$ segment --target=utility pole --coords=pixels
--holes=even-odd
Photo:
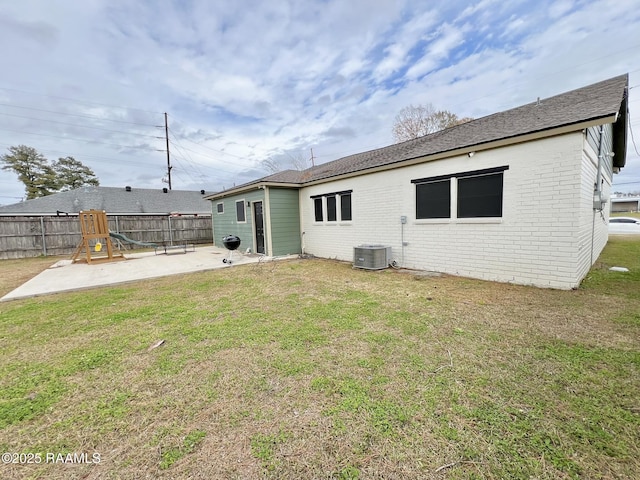
[[[168,184],[168,188],[170,191],[172,187],[171,180],[171,171],[172,167],[170,161],[169,141],[168,132],[168,123],[167,114],[165,111],[164,115],[165,125],[164,124],[165,130],[166,149],[167,159],[167,172]]]
[[[313,152],[313,151],[312,147],[310,150],[311,152],[311,156],[310,160],[311,160],[312,167],[316,166],[315,165],[314,159],[315,159]]]

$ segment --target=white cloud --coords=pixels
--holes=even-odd
[[[429,2],[428,7],[411,1],[247,1],[229,2],[201,0],[156,2],[119,2],[96,0],[81,2],[48,2],[24,0],[0,4],[0,51],[4,72],[0,89],[0,109],[0,151],[20,143],[33,146],[52,159],[71,154],[94,169],[105,185],[134,184],[139,187],[160,187],[166,164],[163,138],[163,112],[168,112],[177,177],[174,188],[216,189],[252,179],[264,158],[312,148],[319,162],[391,143],[391,124],[398,111],[405,105],[430,102],[459,114],[478,117],[629,71],[632,85],[639,83],[640,59],[640,13],[626,2],[594,1],[541,2],[484,0],[472,4],[459,0]],[[10,172],[0,171],[0,203],[9,203],[23,194],[23,187]],[[640,161],[634,152],[620,178],[640,178]],[[631,90],[631,106],[636,136],[640,139],[638,90]]]
[[[455,26],[446,23],[438,30],[436,38],[429,44],[423,57],[407,70],[406,77],[411,80],[418,79],[431,71],[440,65],[447,58],[451,51],[460,45],[464,40],[464,33],[469,30],[469,25]]]

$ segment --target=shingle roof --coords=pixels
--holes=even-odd
[[[620,112],[628,82],[628,75],[622,75],[595,84],[505,111],[484,117],[431,134],[401,143],[378,149],[349,156],[306,170],[310,175],[306,183],[343,174],[355,172],[403,161],[470,147],[475,147],[498,140],[514,139],[519,136],[540,132],[614,116]]]
[[[34,199],[15,204],[0,207],[0,214],[54,214],[58,211],[70,213],[76,213],[82,210],[96,209],[105,211],[110,214],[166,214],[171,213],[194,214],[211,214],[211,203],[204,199],[200,191],[188,191],[170,190],[166,193],[159,189],[141,189],[133,188],[127,192],[125,188],[107,187],[81,187],[81,188]]]
[[[215,194],[210,197],[226,195],[255,184],[272,182],[285,183],[298,186],[347,174],[352,174],[405,161],[464,149],[478,147],[498,141],[518,141],[518,137],[531,134],[550,132],[559,128],[573,126],[577,129],[590,122],[596,124],[619,114],[623,118],[614,125],[614,138],[617,148],[615,162],[617,167],[624,167],[626,151],[626,109],[628,78],[625,74],[581,88],[478,119],[415,139],[381,148],[344,157],[300,172],[289,170],[277,173]]]

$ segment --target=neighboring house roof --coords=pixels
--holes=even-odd
[[[263,184],[299,186],[326,181],[342,175],[358,174],[425,157],[438,158],[449,156],[457,152],[462,153],[544,137],[606,123],[612,123],[621,117],[621,121],[614,124],[615,167],[622,168],[625,163],[626,149],[627,97],[628,75],[625,74],[575,90],[481,118],[408,141],[349,156],[301,171],[286,170],[206,197],[211,200]]]
[[[211,203],[203,198],[204,193],[200,191],[189,191],[169,190],[165,193],[162,189],[142,189],[132,188],[128,192],[126,188],[106,187],[92,187],[88,186],[17,203],[12,205],[0,206],[0,214],[35,214],[54,215],[58,212],[75,213],[84,210],[96,209],[105,211],[109,214],[166,214],[174,213],[189,214],[211,214]]]

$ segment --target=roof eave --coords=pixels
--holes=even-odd
[[[259,182],[230,189],[203,197],[206,200],[213,201],[243,193],[250,191],[262,189],[267,187],[300,189],[305,184],[279,182]]]
[[[628,109],[628,96],[626,91],[613,124],[613,145],[612,145],[615,155],[613,159],[613,167],[618,171],[626,165],[627,140],[628,120],[629,122]]]

